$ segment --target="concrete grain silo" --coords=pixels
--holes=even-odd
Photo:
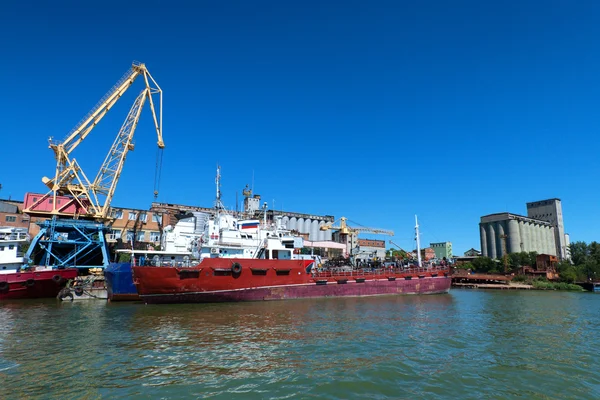
[[[540,254],[556,255],[556,248],[554,240],[554,228],[550,223],[514,214],[506,213],[499,213],[481,217],[480,226],[480,239],[482,247],[482,255],[496,259],[502,258],[504,254],[520,252],[536,252]]]
[[[319,221],[315,219],[313,219],[311,223],[310,233],[309,240],[314,241],[318,240],[319,230]]]

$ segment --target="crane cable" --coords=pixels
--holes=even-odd
[[[157,149],[156,162],[155,170],[154,183],[154,199],[157,199],[159,191],[160,185],[161,176],[162,168],[163,155],[163,151],[162,147]]]

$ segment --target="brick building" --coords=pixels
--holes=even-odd
[[[108,224],[110,228],[109,242],[120,240],[129,243],[135,238],[135,242],[144,242],[159,246],[161,238],[161,232],[163,228],[162,217],[161,213],[138,209],[113,207],[111,216],[114,219]]]
[[[9,200],[0,200],[0,226],[16,227],[21,228],[29,229],[30,220],[29,216],[22,213],[23,207],[23,202],[19,201]]]

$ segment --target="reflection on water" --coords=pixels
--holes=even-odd
[[[450,295],[422,296],[391,296],[372,298],[316,299],[271,302],[148,306],[138,303],[105,303],[98,301],[63,303],[50,300],[0,304],[0,387],[13,398],[227,398],[445,398],[597,398],[600,394],[597,358],[589,351],[598,345],[600,295],[551,292],[491,292],[454,290]]]

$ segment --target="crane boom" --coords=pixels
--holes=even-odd
[[[349,227],[347,224],[347,217],[340,217],[340,226],[334,226],[331,224],[325,224],[320,227],[320,230],[338,230],[342,234],[355,234],[361,232],[368,232],[372,233],[388,235],[393,236],[394,232],[390,230],[386,230],[374,228],[360,227]]]
[[[50,148],[54,151],[57,164],[54,178],[42,178],[43,183],[51,190],[31,204],[27,204],[23,212],[57,215],[65,215],[66,204],[60,207],[57,197],[61,195],[69,196],[69,205],[75,204],[80,216],[84,216],[102,220],[108,219],[111,201],[123,167],[127,152],[133,149],[132,139],[145,101],[149,101],[158,138],[158,150],[165,148],[162,136],[162,91],[143,63],[134,62],[132,66],[67,136],[62,142],[57,142],[50,138]],[[144,77],[145,87],[136,99],[93,183],[90,182],[75,159],[69,157],[72,153],[127,90],[140,74]],[[157,117],[153,98],[155,94],[159,95],[159,113]],[[42,206],[44,202],[52,205],[52,210]],[[51,197],[51,202],[46,201]]]
[[[80,122],[76,127],[72,129],[64,140],[60,143],[53,144],[51,140],[50,147],[56,152],[61,146],[68,155],[88,136],[91,131],[104,116],[116,103],[132,84],[139,75],[145,71],[145,65],[134,62],[132,66],[123,76],[92,109]]]

